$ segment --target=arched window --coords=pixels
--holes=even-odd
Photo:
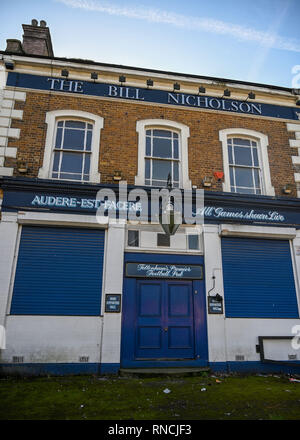
[[[248,194],[256,194],[275,195],[274,189],[271,184],[271,181],[267,149],[268,145],[268,137],[258,132],[252,130],[240,129],[229,129],[221,130],[219,137],[222,143],[223,151],[224,173],[224,178],[223,191]]]
[[[90,177],[91,149],[91,143],[93,132],[93,125],[87,122],[76,120],[63,120],[57,122],[55,141],[53,152],[53,157],[51,171],[51,177],[55,179],[63,179],[72,180],[89,181]]]
[[[170,174],[173,187],[186,188],[191,188],[191,183],[188,177],[188,153],[187,142],[189,135],[189,128],[182,124],[172,121],[157,119],[153,120],[145,120],[137,122],[137,131],[139,136],[138,149],[138,174],[134,182],[138,185],[155,186],[162,187],[166,186],[168,175]]]
[[[145,165],[145,185],[161,186],[165,186],[169,174],[171,177],[173,187],[179,187],[179,170],[180,166],[179,147],[179,136],[177,132],[173,131],[158,129],[146,129],[146,142]]]
[[[103,126],[103,118],[97,116],[89,113],[69,110],[60,110],[47,113],[46,120],[48,126],[43,166],[39,172],[39,177],[44,178],[58,179],[88,182],[100,182],[100,175],[98,171],[99,155],[100,131]]]

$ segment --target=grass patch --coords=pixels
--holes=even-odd
[[[17,378],[1,378],[0,383],[0,420],[30,419],[41,420],[144,420],[169,420],[242,419],[255,420],[300,419],[300,383],[290,383],[288,377],[260,376],[195,377],[179,378],[137,378],[82,376],[69,376],[65,377]],[[167,394],[163,392],[167,387],[171,392]],[[220,379],[221,383],[215,381]]]

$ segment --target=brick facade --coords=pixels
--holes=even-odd
[[[286,197],[296,197],[296,192],[294,176],[295,169],[292,163],[292,157],[289,139],[295,139],[295,133],[287,131],[286,122],[257,118],[197,110],[188,110],[156,105],[148,105],[137,103],[96,99],[66,95],[37,93],[27,91],[26,96],[26,102],[15,101],[15,109],[23,110],[23,120],[12,120],[11,128],[20,128],[20,139],[9,139],[8,146],[17,148],[17,158],[6,158],[5,167],[14,167],[14,176],[20,175],[17,170],[16,164],[23,161],[27,162],[29,167],[26,177],[37,177],[39,169],[42,166],[47,126],[45,122],[45,116],[48,111],[69,109],[89,112],[104,117],[104,125],[101,135],[99,167],[102,183],[112,183],[114,171],[121,171],[122,177],[130,184],[134,184],[134,179],[137,173],[138,141],[136,130],[136,121],[146,119],[166,119],[182,123],[190,127],[190,137],[188,141],[189,161],[189,175],[193,185],[201,188],[203,176],[212,176],[214,171],[223,170],[222,147],[219,138],[219,130],[230,128],[243,128],[257,131],[268,136],[269,142],[268,148],[271,178],[277,196],[283,196],[282,189],[285,184],[293,184],[293,192]],[[215,191],[222,191],[222,183],[214,181],[211,189]]]

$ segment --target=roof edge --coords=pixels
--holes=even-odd
[[[142,72],[177,76],[180,77],[192,78],[202,80],[208,80],[215,81],[221,83],[228,83],[239,84],[256,87],[267,88],[274,90],[283,91],[293,94],[292,88],[268,84],[257,83],[240,80],[236,80],[227,78],[214,77],[198,75],[193,74],[161,70],[155,69],[130,66],[106,63],[98,62],[91,60],[87,60],[75,58],[56,57],[52,57],[37,55],[31,55],[25,54],[19,55],[12,52],[0,51],[0,54],[4,55],[13,56],[17,56],[36,59],[40,59],[61,61],[74,63],[86,65],[90,65],[109,68],[109,67],[114,68],[124,69]]]

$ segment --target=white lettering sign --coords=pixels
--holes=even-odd
[[[97,209],[101,206],[103,206],[105,210],[126,211],[142,211],[142,204],[139,202],[116,202],[108,200],[102,200],[79,198],[74,197],[74,198],[54,196],[35,195],[34,199],[32,200],[31,204],[35,206],[46,206],[74,208],[93,209]]]
[[[239,210],[241,211],[232,211],[225,209],[221,207],[217,207],[211,206],[213,207],[205,207],[199,210],[197,210],[196,215],[200,215],[202,216],[222,219],[228,218],[244,220],[257,221],[285,222],[285,218],[284,216],[275,211],[270,211],[266,213],[258,213],[253,209],[249,211]]]
[[[48,78],[47,81],[50,81],[50,90],[55,90],[71,92],[79,93],[83,93],[83,82],[81,81],[71,80],[67,80],[55,78]]]
[[[185,273],[191,272],[191,267],[187,266],[180,266],[180,267],[173,265],[174,266],[166,265],[161,265],[139,264],[137,267],[138,272],[145,272],[145,276],[150,277],[172,277],[179,278],[184,277]]]

